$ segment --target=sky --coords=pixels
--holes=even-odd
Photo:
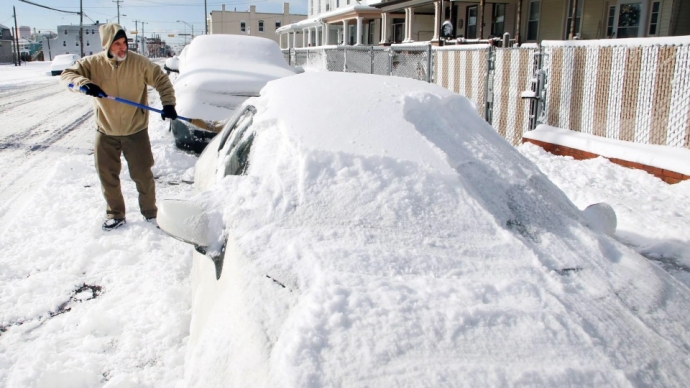
[[[204,32],[204,0],[173,0],[169,1],[125,0],[120,3],[120,23],[130,31],[135,30],[135,21],[144,21],[144,34],[150,37],[153,32],[173,43],[183,43],[184,37],[177,34],[191,34],[191,26],[176,21],[181,20],[193,26],[195,36]],[[57,25],[79,24],[79,15],[50,10],[16,0],[3,3],[0,13],[0,23],[11,28],[14,24],[11,5],[16,7],[18,25],[31,27],[37,31],[56,30]],[[248,11],[250,5],[256,5],[257,12],[268,12],[283,13],[283,0],[230,0],[226,2],[210,0],[206,4],[207,11],[221,10],[222,4],[226,4],[226,10]],[[117,4],[111,0],[84,0],[83,4],[85,16],[84,23],[111,21],[117,22]],[[72,12],[79,12],[80,1],[76,0],[37,0],[31,2],[49,7]],[[290,8],[293,13],[306,13],[307,0],[290,1]],[[172,39],[167,34],[175,34]],[[141,23],[136,28],[141,29]]]
[[[552,155],[529,143],[513,148],[482,120],[467,100],[435,86],[395,77],[384,78],[338,73],[326,83],[321,73],[310,72],[269,84],[254,102],[257,110],[252,126],[260,130],[253,143],[247,176],[228,176],[200,195],[189,182],[197,177],[197,156],[175,149],[167,122],[152,114],[149,125],[158,199],[193,200],[221,218],[241,254],[227,253],[220,282],[208,258],[192,259],[193,248],[166,235],[139,215],[135,185],[123,163],[122,186],[127,205],[127,225],[107,234],[100,229],[105,208],[93,163],[94,120],[89,97],[68,91],[47,73],[50,63],[32,62],[23,67],[3,66],[0,77],[0,248],[0,387],[93,388],[219,386],[625,386],[683,386],[688,376],[690,288],[690,180],[671,186],[642,171],[623,168],[603,158],[580,161]],[[617,212],[618,228],[612,238],[585,227],[578,210],[603,200]],[[348,108],[318,109],[321,94],[335,87]],[[160,108],[157,92],[150,90],[149,104]]]

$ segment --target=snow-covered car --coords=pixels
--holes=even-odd
[[[179,57],[175,55],[169,58],[167,58],[164,64],[164,71],[165,69],[168,74],[170,74],[170,72],[174,72],[179,73],[179,61],[180,63]]]
[[[52,76],[60,75],[64,70],[72,66],[77,61],[81,58],[78,54],[64,54],[62,55],[58,55],[54,57],[51,63],[50,67],[50,71]]]
[[[544,174],[485,122],[468,99],[435,85],[404,78],[345,73],[310,72],[269,82],[258,97],[247,100],[200,156],[195,170],[196,197],[161,202],[157,220],[162,230],[195,246],[191,276],[192,314],[185,368],[186,386],[276,386],[289,387],[372,386],[482,387],[487,386],[682,386],[690,373],[690,291],[654,264],[610,236],[616,217],[606,205],[580,210]]]
[[[177,103],[177,112],[182,116],[210,121],[221,122],[231,117],[235,109],[249,97],[258,95],[260,90],[268,81],[296,74],[296,70],[287,64],[277,43],[265,38],[240,35],[203,35],[195,38],[183,51],[184,59],[180,58],[179,65],[179,76],[174,81]],[[205,128],[198,128],[181,121],[171,121],[171,129],[174,135],[176,144],[179,148],[188,149],[200,152],[216,133]]]

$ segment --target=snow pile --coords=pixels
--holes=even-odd
[[[593,203],[605,202],[611,205],[616,212],[617,220],[616,239],[632,247],[646,257],[659,263],[669,272],[690,287],[690,202],[690,180],[670,185],[641,170],[631,169],[617,165],[602,157],[578,161],[571,157],[555,156],[532,144],[526,143],[519,147],[520,151],[531,160],[555,183],[559,186],[578,207],[583,208]]]
[[[436,86],[399,78],[333,73],[308,73],[271,82],[253,102],[259,112],[253,121],[257,134],[253,145],[248,176],[227,177],[214,190],[201,194],[196,200],[222,214],[230,238],[221,279],[216,283],[210,259],[200,257],[193,272],[194,309],[185,376],[188,384],[203,386],[418,386],[458,386],[533,385],[538,386],[680,384],[690,372],[687,360],[690,293],[662,270],[608,236],[589,230],[579,209],[530,162],[507,143],[478,116],[468,100]]]
[[[607,138],[541,124],[533,131],[526,132],[523,137],[529,139],[570,147],[610,158],[615,158],[677,172],[686,175],[690,175],[690,149],[648,144],[642,144]]]

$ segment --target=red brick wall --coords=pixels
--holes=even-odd
[[[657,177],[670,184],[681,182],[681,181],[690,179],[690,176],[672,171],[615,158],[607,158],[612,162],[625,167],[643,170]],[[522,142],[529,142],[541,147],[552,154],[564,156],[570,156],[578,160],[589,159],[599,157],[599,155],[577,149],[540,141],[531,139],[523,138]]]

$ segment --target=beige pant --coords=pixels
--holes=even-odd
[[[121,170],[121,154],[123,154],[128,164],[130,176],[135,183],[139,196],[140,213],[147,218],[156,217],[157,213],[155,194],[155,182],[151,169],[154,164],[149,137],[148,130],[145,129],[132,135],[126,136],[110,136],[97,131],[95,142],[95,166],[101,182],[102,191],[107,204],[107,218],[125,219],[125,202],[122,194],[119,175]]]

